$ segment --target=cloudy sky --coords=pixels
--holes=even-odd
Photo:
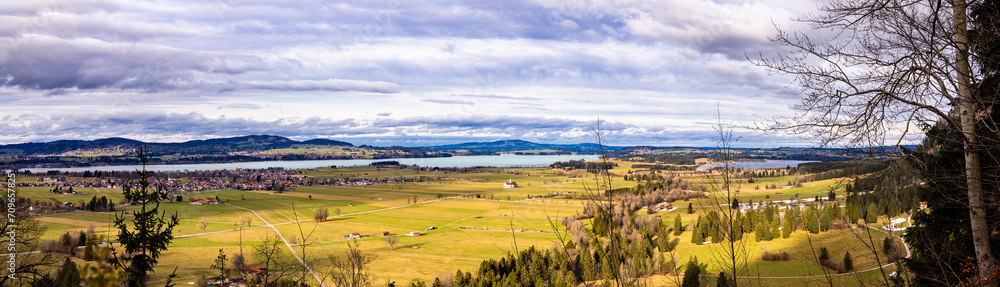
[[[723,122],[739,125],[777,115],[790,115],[800,96],[791,78],[769,74],[746,60],[781,49],[768,41],[776,28],[807,29],[789,19],[816,10],[813,1],[785,0],[739,1],[650,0],[400,1],[192,1],[37,0],[0,2],[0,129],[0,143],[119,137],[165,142],[254,134],[282,135],[296,139],[329,138],[360,144],[413,146],[507,139],[521,139],[546,143],[592,142],[591,128],[600,118],[611,145],[712,146],[716,106],[721,106]],[[742,146],[808,146],[809,141],[736,129]]]

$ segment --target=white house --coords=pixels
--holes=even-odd
[[[503,188],[514,188],[518,185],[511,180],[509,180],[506,184],[505,182]]]

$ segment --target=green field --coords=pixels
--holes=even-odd
[[[475,271],[483,259],[498,258],[511,251],[528,247],[551,248],[558,242],[553,228],[562,231],[561,218],[582,212],[585,201],[576,199],[538,198],[525,200],[526,196],[591,193],[598,184],[579,170],[569,171],[540,168],[478,170],[470,173],[366,167],[307,170],[306,176],[317,178],[365,177],[370,178],[406,178],[414,181],[366,186],[302,186],[283,192],[222,190],[183,195],[187,198],[219,197],[223,204],[195,206],[185,202],[160,205],[164,212],[178,215],[181,224],[175,229],[175,238],[152,277],[153,284],[162,284],[170,271],[177,266],[179,276],[175,281],[185,285],[198,277],[214,274],[210,267],[220,247],[229,255],[242,251],[254,262],[251,250],[265,237],[281,234],[299,254],[303,243],[307,243],[306,259],[315,271],[322,273],[329,267],[327,256],[343,253],[349,241],[345,236],[356,231],[366,238],[357,240],[365,254],[376,257],[371,267],[377,282],[394,281],[398,284],[453,274],[456,270]],[[841,258],[846,251],[853,253],[857,270],[876,266],[876,257],[864,248],[866,240],[858,239],[864,228],[809,234],[799,230],[789,238],[753,243],[753,235],[746,236],[747,256],[753,271],[762,276],[807,276],[825,274],[812,258],[811,250],[827,246],[833,258]],[[65,232],[78,233],[92,226],[97,234],[114,235],[111,225],[114,215],[109,212],[85,212],[81,211],[39,217],[49,228],[43,238],[55,239]],[[825,197],[830,190],[838,190],[839,181],[831,180],[804,183],[802,187],[776,190],[754,189],[756,185],[787,181],[794,177],[762,178],[758,183],[740,185],[740,200],[786,200],[797,192],[800,198]],[[694,255],[707,264],[711,275],[721,271],[713,259],[721,247],[717,244],[697,245],[690,242],[691,232],[684,232],[673,258],[681,265]],[[104,195],[117,201],[122,198],[120,190],[77,188],[78,195],[58,195],[49,193],[47,188],[20,188],[21,195],[37,200],[72,201],[88,200],[95,195]],[[669,226],[678,213],[685,225],[721,203],[710,198],[674,202],[675,210],[656,214]],[[791,253],[791,261],[762,263],[758,258],[762,251]],[[379,234],[385,231],[398,236],[399,242],[392,251]],[[323,222],[313,221],[314,210],[327,207],[330,217]],[[765,279],[776,285],[796,285],[808,279]],[[612,172],[620,176],[627,173],[631,164],[621,163]],[[691,181],[707,181],[705,174],[689,174],[685,179]],[[665,275],[650,278],[659,285],[672,285]],[[294,262],[291,251],[283,245],[283,256],[287,262]],[[503,182],[516,181],[520,188],[504,190]],[[614,186],[631,186],[636,182],[615,180]],[[873,232],[873,239],[880,244],[885,233]],[[687,214],[686,207],[689,202],[696,207],[696,214]],[[240,229],[238,222],[247,219],[251,226]],[[405,236],[412,231],[420,231],[422,236]],[[199,224],[203,219],[209,223],[203,230]],[[315,279],[307,275],[307,283],[316,284]],[[119,209],[128,211],[137,207],[127,206]],[[640,210],[641,216],[651,216]]]

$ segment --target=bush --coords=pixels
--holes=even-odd
[[[197,286],[206,286],[210,284],[208,279],[204,276],[200,276],[202,277],[197,278],[196,282]]]
[[[821,266],[831,269],[838,273],[846,273],[847,269],[841,264],[828,259],[820,261]]]
[[[789,259],[789,254],[786,252],[774,253],[765,251],[761,256],[761,260],[766,261],[788,261]]]

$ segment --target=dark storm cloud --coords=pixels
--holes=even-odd
[[[109,114],[64,114],[47,116],[32,114],[16,116],[7,116],[2,119],[7,125],[4,129],[20,135],[32,141],[45,141],[63,139],[90,139],[117,136],[130,137],[164,137],[199,138],[225,136],[236,136],[252,134],[267,134],[287,136],[307,136],[324,134],[337,135],[367,134],[386,131],[378,128],[367,128],[361,129],[361,125],[352,119],[334,120],[313,118],[297,121],[278,120],[274,121],[264,121],[241,118],[219,118],[211,119],[196,113],[181,114],[167,113],[151,113],[128,112]]]
[[[259,71],[268,69],[267,65],[258,57],[221,52],[200,52],[146,44],[120,45],[89,39],[71,40],[41,36],[15,38],[0,38],[0,50],[0,74],[9,78],[3,85],[25,89],[46,90],[64,88],[92,89],[109,87],[154,90],[181,88],[196,79],[194,73],[242,74],[251,71]]]

